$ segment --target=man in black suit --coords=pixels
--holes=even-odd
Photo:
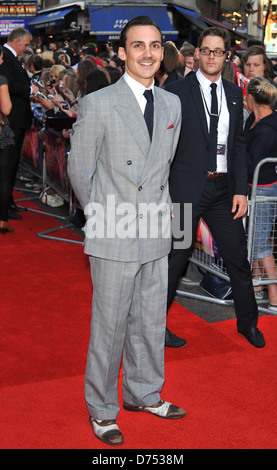
[[[257,329],[258,311],[253,289],[251,271],[247,257],[247,244],[242,219],[247,210],[247,179],[245,146],[243,132],[243,100],[241,88],[232,83],[221,78],[221,72],[230,47],[230,39],[227,31],[213,26],[200,34],[196,57],[199,61],[199,70],[194,74],[167,86],[167,90],[178,95],[182,105],[182,128],[176,154],[172,166],[170,180],[170,192],[173,203],[181,203],[180,215],[184,214],[182,203],[192,203],[192,240],[194,241],[199,220],[201,216],[210,229],[227,269],[231,283],[236,314],[238,331],[255,347],[263,347],[265,343],[262,333]],[[193,245],[188,249],[182,249],[173,238],[173,246],[169,259],[168,309],[172,303],[178,283],[191,253]],[[167,331],[167,335],[171,334],[171,338],[166,338],[166,346],[183,347],[186,341]],[[186,224],[186,220],[181,220],[181,224]]]
[[[18,60],[18,57],[23,54],[25,50],[29,47],[31,39],[31,35],[25,28],[15,28],[8,37],[7,42],[3,48],[3,63],[0,68],[0,73],[7,78],[10,96],[12,103],[12,110],[8,117],[10,125],[15,135],[15,145],[11,157],[13,161],[12,188],[14,185],[20,158],[20,154],[26,130],[30,127],[31,123],[32,115],[30,104],[30,94],[38,90],[35,86],[33,90],[27,73]],[[15,205],[11,197],[11,206],[9,212],[9,218],[16,219],[20,219],[21,215],[17,213],[21,209]]]

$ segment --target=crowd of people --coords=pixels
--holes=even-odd
[[[255,347],[262,348],[265,344],[262,332],[257,329],[258,313],[251,275],[259,276],[259,270],[264,268],[266,276],[277,278],[277,271],[270,238],[276,216],[274,204],[257,214],[261,225],[270,222],[263,234],[263,241],[254,239],[255,272],[251,273],[247,257],[246,238],[242,220],[247,211],[247,193],[252,184],[253,172],[258,162],[265,157],[277,158],[277,92],[276,63],[268,58],[262,45],[249,46],[243,54],[232,49],[228,32],[219,28],[209,28],[201,33],[197,48],[186,42],[179,49],[169,40],[162,45],[160,29],[147,16],[130,21],[123,30],[118,51],[108,44],[105,52],[98,55],[94,43],[81,45],[75,40],[64,43],[61,48],[52,43],[46,51],[31,50],[31,34],[23,28],[14,29],[0,53],[0,109],[1,113],[0,156],[0,233],[8,233],[14,230],[8,219],[21,219],[20,208],[14,203],[12,195],[23,139],[33,117],[39,123],[38,132],[43,132],[47,117],[73,117],[77,119],[73,134],[71,129],[63,129],[63,138],[71,138],[71,151],[69,155],[69,174],[73,189],[83,210],[92,199],[101,200],[109,190],[120,199],[124,192],[127,202],[137,198],[145,202],[152,198],[159,203],[170,196],[174,203],[192,203],[192,233],[194,237],[201,216],[211,229],[230,276],[234,299],[238,331]],[[94,315],[86,376],[86,396],[92,428],[97,438],[110,445],[123,444],[123,438],[115,420],[119,409],[117,399],[117,374],[122,352],[125,348],[124,408],[129,411],[145,411],[169,419],[185,417],[185,411],[168,402],[161,401],[159,395],[163,380],[162,362],[163,336],[166,330],[165,346],[183,347],[187,341],[166,329],[166,313],[170,308],[181,275],[192,251],[194,239],[189,247],[177,249],[165,240],[150,241],[143,245],[137,240],[91,240],[86,236],[86,253],[90,255],[92,277],[94,288],[93,309]],[[259,194],[277,195],[277,176],[275,163],[267,165],[259,180]],[[277,312],[277,296],[276,283],[268,286],[270,308]],[[147,130],[141,111],[152,109],[151,132]],[[141,349],[136,350],[137,343],[142,347],[148,360],[143,371],[133,365],[141,362]],[[151,315],[141,300],[148,296],[150,288],[153,296]],[[152,163],[137,189],[145,163],[145,152]],[[101,318],[107,318],[107,324],[111,324],[110,342]],[[101,400],[110,391],[113,402],[108,405]],[[141,314],[144,324],[143,336],[136,320]],[[119,313],[118,325],[113,325],[113,312]],[[155,335],[155,348],[150,345]],[[142,88],[151,93],[142,94]],[[143,382],[138,391],[137,382]]]

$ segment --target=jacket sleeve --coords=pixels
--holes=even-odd
[[[71,148],[68,160],[68,172],[72,187],[77,198],[83,210],[88,203],[89,203],[93,177],[96,169],[96,165],[104,136],[104,125],[100,117],[100,109],[98,109],[92,94],[82,98],[78,111],[78,117],[76,122],[73,126],[73,133],[71,137]]]

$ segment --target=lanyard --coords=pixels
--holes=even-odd
[[[204,105],[209,116],[211,119],[211,116],[215,116],[219,119],[221,113],[222,105],[222,87],[221,85],[220,92],[220,106],[218,115],[211,114],[211,113],[208,108],[207,104],[201,84],[199,83],[200,90],[204,104]]]

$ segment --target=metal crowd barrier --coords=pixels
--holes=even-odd
[[[52,236],[52,233],[68,228],[73,228],[74,224],[71,221],[74,215],[77,204],[67,174],[67,158],[69,150],[62,135],[62,130],[71,128],[76,118],[49,117],[46,119],[45,134],[45,139],[42,156],[41,169],[39,169],[37,156],[38,148],[37,142],[35,142],[35,135],[33,125],[29,132],[27,131],[25,139],[27,143],[32,139],[32,144],[23,149],[23,157],[20,167],[32,174],[40,178],[42,182],[42,187],[39,191],[29,189],[17,188],[20,192],[24,191],[34,193],[36,196],[31,196],[21,199],[17,199],[16,202],[39,199],[40,194],[48,188],[52,189],[64,199],[68,203],[69,209],[67,216],[61,216],[50,212],[29,208],[27,210],[68,222],[52,229],[40,232],[37,235],[42,238],[83,245],[84,241],[77,241],[65,238]],[[27,168],[24,163],[28,164]]]
[[[260,170],[263,165],[267,163],[277,163],[277,158],[265,158],[256,166],[253,177],[253,181],[251,195],[248,202],[249,208],[245,223],[247,242],[248,254],[248,258],[253,274],[253,286],[266,286],[270,284],[277,284],[277,274],[276,270],[270,277],[260,268],[257,276],[256,262],[253,256],[253,244],[254,240],[262,229],[257,222],[256,217],[257,207],[272,204],[276,219],[277,212],[277,197],[271,197],[257,196],[257,186]],[[210,272],[224,281],[231,282],[222,259],[214,253],[208,253],[196,243],[194,249],[190,258],[190,262],[200,268],[202,272]],[[229,300],[216,298],[209,295],[199,294],[185,290],[178,289],[175,293],[179,296],[212,303],[219,304],[224,306],[233,305],[233,300]],[[272,228],[271,239],[272,252],[276,261],[277,258],[277,230],[276,221]],[[269,303],[267,299],[257,300],[259,312],[273,314],[275,313],[262,305]]]

